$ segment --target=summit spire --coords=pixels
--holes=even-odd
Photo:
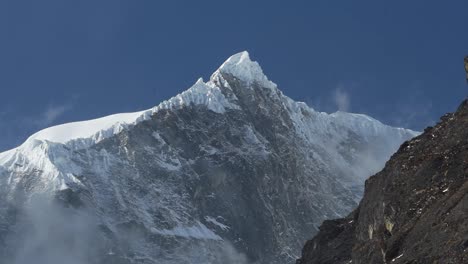
[[[261,67],[256,61],[252,61],[248,52],[244,51],[233,55],[226,60],[212,76],[211,79],[213,79],[218,73],[230,75],[236,78],[249,84],[255,83],[255,82],[265,87],[271,88],[276,87],[276,84],[268,80]]]

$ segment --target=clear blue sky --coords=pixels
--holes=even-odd
[[[77,1],[66,0],[40,1],[2,0],[0,7],[0,151],[16,146],[37,130],[59,123],[95,118],[109,114],[147,109],[188,88],[200,76],[206,79],[230,55],[247,49],[254,60],[259,61],[268,77],[279,85],[283,92],[294,99],[304,101],[316,109],[329,112],[341,109],[368,114],[388,124],[407,127],[420,130],[437,120],[440,115],[454,110],[468,92],[462,65],[464,55],[468,53],[468,0],[440,1],[426,0],[398,1],[379,0],[357,1],[273,1],[238,0],[234,1],[121,0]]]

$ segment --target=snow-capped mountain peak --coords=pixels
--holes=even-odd
[[[228,101],[224,95],[221,90],[215,83],[210,81],[206,83],[200,77],[197,82],[191,87],[187,90],[163,102],[154,108],[152,112],[157,112],[162,109],[178,109],[192,104],[197,105],[205,105],[209,109],[214,112],[218,113],[222,113],[228,108],[234,109],[238,109],[238,106]]]
[[[348,213],[356,204],[365,178],[382,167],[384,163],[403,141],[417,134],[413,131],[390,127],[364,115],[345,113],[328,114],[319,112],[284,95],[265,75],[257,62],[251,61],[246,51],[231,56],[205,83],[201,78],[187,90],[145,111],[113,115],[97,119],[60,125],[39,131],[18,148],[0,154],[0,258],[2,257],[3,231],[14,228],[9,213],[17,211],[4,205],[29,203],[36,194],[48,193],[50,197],[58,196],[67,206],[86,207],[97,219],[103,231],[99,236],[106,241],[98,255],[104,258],[102,262],[87,261],[83,263],[245,263],[237,260],[224,261],[236,250],[241,252],[240,259],[247,259],[253,263],[287,263],[296,259],[300,245],[313,233],[324,219],[338,217]],[[105,252],[113,252],[112,257]]]
[[[86,121],[73,122],[59,125],[44,129],[30,136],[25,143],[29,144],[33,141],[47,141],[69,145],[76,149],[83,148],[96,143],[120,132],[127,127],[148,119],[154,114],[162,109],[176,109],[193,104],[198,105],[204,105],[209,109],[217,113],[223,113],[227,108],[232,109],[240,109],[237,105],[226,98],[217,82],[224,79],[220,74],[227,74],[234,77],[243,82],[250,84],[257,82],[260,86],[272,88],[277,86],[265,76],[259,64],[250,60],[249,52],[245,51],[236,54],[227,59],[211,77],[209,81],[205,83],[202,78],[198,79],[195,84],[185,91],[169,99],[150,109],[132,113],[121,113]],[[237,99],[234,94],[232,99]]]
[[[277,86],[267,78],[259,64],[255,61],[252,61],[248,52],[244,51],[231,56],[220,67],[212,76],[209,80],[215,80],[220,73],[230,75],[236,78],[249,84],[256,82],[261,86],[268,88],[276,88]]]

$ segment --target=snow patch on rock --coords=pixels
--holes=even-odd
[[[209,82],[205,83],[201,77],[193,86],[186,91],[166,101],[162,102],[159,106],[155,107],[154,112],[156,112],[161,109],[176,109],[191,105],[191,104],[198,105],[205,105],[209,109],[214,112],[219,113],[224,113],[227,108],[235,109],[239,109],[238,105],[233,104],[226,99],[222,92],[220,88],[216,86],[213,82]]]
[[[187,238],[205,239],[210,240],[223,240],[223,239],[204,225],[197,221],[195,225],[191,226],[177,226],[172,229],[162,229],[152,228],[152,231],[157,234],[169,236],[173,236]]]

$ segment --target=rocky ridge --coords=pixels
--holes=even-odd
[[[312,240],[308,241],[303,249],[302,258],[297,261],[298,264],[355,263],[451,263],[455,264],[468,263],[468,132],[468,100],[464,100],[455,113],[445,114],[436,126],[425,129],[424,133],[403,144],[387,163],[384,169],[367,180],[365,186],[365,194],[358,207],[346,218],[324,221],[319,232]]]

